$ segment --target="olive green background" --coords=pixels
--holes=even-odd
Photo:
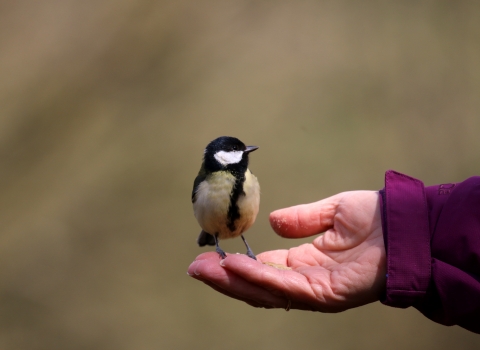
[[[250,167],[262,185],[261,209],[256,223],[245,235],[255,252],[295,246],[312,239],[290,240],[278,238],[268,225],[268,213],[277,208],[314,201],[345,190],[383,188],[384,171],[391,168],[423,180],[428,185],[459,181],[479,173],[480,99],[480,1],[138,1],[3,0],[0,9],[0,349],[479,349],[480,337],[458,327],[445,327],[431,322],[414,309],[395,309],[376,303],[338,314],[256,309],[221,295],[186,275],[188,264],[203,251],[194,244],[200,229],[193,216],[189,195],[207,142],[221,135],[232,135],[261,148],[252,155]],[[241,239],[224,242],[223,247],[230,252],[245,251]]]

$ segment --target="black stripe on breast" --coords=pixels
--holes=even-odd
[[[238,200],[241,195],[246,195],[243,189],[243,185],[245,181],[245,172],[241,173],[235,173],[234,175],[236,179],[232,192],[230,196],[230,203],[227,216],[228,220],[227,222],[227,226],[232,233],[236,228],[235,221],[240,218],[240,214],[238,204]]]

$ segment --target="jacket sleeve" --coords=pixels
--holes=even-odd
[[[387,273],[386,292],[382,302],[386,305],[403,308],[413,306],[430,319],[444,325],[458,325],[476,333],[480,333],[480,177],[472,177],[460,183],[425,187],[421,181],[394,171],[387,171],[385,175],[385,188],[381,190],[382,220],[387,258]]]

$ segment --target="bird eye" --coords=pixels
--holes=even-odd
[[[233,147],[232,145],[232,149],[235,151],[238,150],[238,146],[234,145]]]

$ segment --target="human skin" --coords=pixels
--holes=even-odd
[[[386,279],[386,256],[382,228],[379,193],[375,191],[354,191],[341,193],[314,203],[299,205],[275,211],[270,214],[270,224],[275,232],[285,238],[303,238],[323,233],[314,239],[311,243],[288,249],[268,251],[257,255],[258,262],[242,254],[228,254],[226,259],[220,260],[216,252],[200,254],[188,268],[188,275],[207,284],[215,290],[228,296],[245,302],[255,307],[294,309],[328,312],[339,312],[379,300],[385,291]],[[282,269],[261,263],[273,263],[290,269]]]

